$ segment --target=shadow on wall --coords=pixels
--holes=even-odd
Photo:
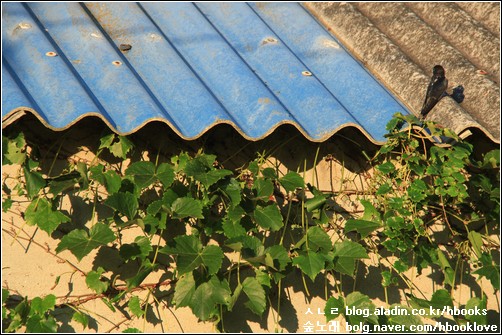
[[[346,169],[355,174],[363,174],[371,170],[366,157],[373,157],[379,146],[372,145],[358,130],[351,128],[343,129],[323,143],[313,143],[304,138],[298,130],[292,126],[286,125],[280,127],[264,139],[254,142],[244,139],[232,126],[220,125],[213,128],[196,140],[188,141],[181,140],[168,126],[160,122],[152,122],[130,136],[137,147],[132,160],[139,160],[145,152],[153,162],[159,154],[159,161],[169,161],[171,156],[184,151],[192,155],[202,150],[206,153],[215,154],[220,164],[231,170],[243,167],[250,161],[261,155],[274,157],[289,170],[298,171],[311,170],[315,164],[329,155]],[[34,117],[29,114],[6,129],[5,133],[18,129],[23,129],[27,142],[40,154],[42,172],[56,177],[66,165],[68,158],[74,159],[73,155],[82,152],[82,147],[86,147],[90,155],[83,159],[91,159],[98,151],[101,136],[111,131],[100,119],[91,117],[85,118],[67,130],[58,132],[47,129]],[[386,298],[381,282],[381,269],[371,265],[364,266],[360,263],[356,278],[343,277],[342,291],[346,292],[359,291],[373,299],[388,300],[389,304],[402,302],[404,297],[399,296],[406,284],[400,282],[398,286],[389,287]],[[264,315],[272,312],[270,308],[276,313],[279,294],[281,315],[280,326],[291,332],[295,332],[301,327],[299,318],[303,312],[293,305],[287,296],[292,293],[304,292],[305,288],[299,271],[293,271],[285,279],[280,292],[272,290],[270,294],[271,305]],[[136,263],[121,264],[117,248],[101,247],[93,263],[93,270],[101,267],[123,278],[129,278],[139,271]],[[83,202],[79,197],[70,197],[74,221],[61,225],[53,235],[56,240],[73,229],[81,229],[89,219],[93,204]],[[236,308],[237,311],[247,313],[245,317],[236,313],[226,314],[226,331],[252,332],[247,320],[260,324],[261,329],[267,329],[267,317],[260,318],[243,308]],[[310,296],[305,298],[307,303],[314,297],[325,297],[326,291],[329,296],[335,291],[332,282],[325,282],[323,276],[318,276],[313,283],[307,278]],[[435,269],[429,276],[433,283],[442,283],[441,271]],[[463,282],[471,291],[480,292],[480,287],[476,281]],[[113,164],[121,161],[109,154],[104,153],[103,159]],[[158,322],[153,315],[147,315],[151,324]],[[166,236],[180,235],[180,232],[168,232]],[[96,212],[106,211],[110,208],[98,208]],[[173,292],[164,292],[167,297]],[[335,279],[340,282],[340,275]]]
[[[206,153],[216,155],[219,162],[227,169],[234,169],[242,167],[259,155],[272,156],[289,170],[297,171],[310,170],[317,158],[317,163],[330,154],[337,162],[344,162],[344,167],[355,174],[369,169],[364,153],[371,158],[380,147],[370,142],[365,136],[356,129],[351,127],[342,129],[325,142],[317,143],[308,140],[292,125],[282,125],[265,138],[257,141],[250,141],[243,138],[231,125],[221,124],[213,127],[197,139],[193,140],[182,140],[168,125],[154,120],[129,136],[138,147],[149,152],[152,160],[160,153],[160,160],[169,161],[170,157],[184,151],[190,154],[194,154],[201,150]],[[87,147],[91,152],[96,153],[100,144],[99,140],[102,135],[110,132],[109,128],[99,118],[90,116],[79,121],[68,129],[60,131],[54,131],[47,128],[33,115],[28,113],[19,120],[5,129],[5,133],[17,129],[25,131],[27,140],[42,152],[48,152],[49,158],[53,158],[59,150],[59,159],[65,159],[80,151],[80,147]],[[104,152],[101,157],[110,162],[119,162],[118,159]],[[53,169],[54,176],[59,173],[57,164]],[[138,149],[134,154],[141,155]]]

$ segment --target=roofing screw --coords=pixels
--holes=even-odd
[[[48,52],[45,54],[45,55],[49,57],[53,57],[57,56],[57,53],[52,51]]]
[[[305,76],[312,76],[312,73],[309,71],[302,71],[302,75]]]
[[[120,44],[119,49],[124,52],[127,51],[128,51],[133,47],[129,44]]]
[[[263,38],[262,44],[274,43],[275,45],[278,42],[277,39],[276,39],[272,37],[268,37],[264,39]]]
[[[154,33],[152,33],[149,36],[152,40],[156,41],[161,40],[161,36],[158,35]]]
[[[116,66],[121,66],[122,64],[122,62],[118,61],[113,61],[112,64]]]
[[[25,22],[21,23],[18,26],[19,28],[24,29],[30,29],[32,27],[31,24],[27,23],[23,23]]]

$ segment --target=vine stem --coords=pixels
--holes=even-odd
[[[15,239],[21,239],[27,241],[36,245],[44,250],[51,255],[55,257],[61,261],[66,263],[72,267],[74,269],[84,275],[86,275],[86,273],[71,262],[70,261],[59,256],[51,251],[50,248],[44,246],[38,242],[36,241],[31,237],[23,237],[16,234],[4,228],[2,228],[3,231]],[[27,234],[22,228],[18,228],[23,232]],[[12,225],[17,228],[14,224],[12,224]]]
[[[63,303],[57,306],[65,305],[69,304],[73,306],[77,306],[85,303],[92,300],[103,298],[107,297],[107,294],[103,293],[99,294],[89,293],[91,294],[86,294],[69,296],[65,295],[66,296],[56,297],[56,299],[64,299],[73,298],[77,299],[73,301],[68,301]],[[143,290],[148,289],[156,288],[173,284],[177,280],[166,280],[159,283],[150,283],[142,284],[137,287],[131,289],[127,289],[126,285],[118,285],[114,287],[117,290],[122,292],[126,291],[129,293]],[[86,297],[83,299],[79,298]]]
[[[110,333],[124,323],[130,319],[126,318],[124,319],[118,323],[114,324],[114,326],[107,331],[106,332],[106,333]]]
[[[276,329],[278,328],[281,315],[280,315],[281,297],[281,289],[282,279],[279,279],[278,284],[278,292],[277,309],[277,314],[276,325]]]

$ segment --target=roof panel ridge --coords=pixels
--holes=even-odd
[[[23,5],[36,23],[40,28],[42,32],[54,47],[56,51],[58,57],[63,60],[68,69],[77,80],[77,81],[98,110],[100,114],[102,114],[113,127],[116,128],[116,123],[109,115],[104,107],[75,68],[71,61],[69,60],[64,51],[53,37],[45,26],[38,18],[34,11],[31,8],[29,3],[23,3]]]
[[[387,118],[398,112],[408,113],[404,107],[344,48],[340,44],[304,7],[296,3],[267,3],[265,4],[251,4],[253,8],[273,30],[280,34],[290,50],[299,58],[301,62],[310,68],[322,84],[324,90],[344,108],[348,117],[356,124],[369,133],[377,134],[381,131],[376,126],[379,119]],[[289,17],[296,17],[295,25],[289,24]],[[376,137],[384,135],[380,134]]]
[[[121,60],[128,68],[150,97],[155,103],[159,109],[160,112],[166,117],[168,122],[174,127],[179,128],[179,126],[172,118],[161,102],[159,100],[135,69],[135,67],[131,65],[129,61],[115,44],[112,38],[94,16],[90,10],[86,7],[85,3],[80,3],[84,10],[89,16],[93,20],[100,31],[105,37],[109,43],[119,56]]]
[[[254,68],[247,62],[233,45],[228,40],[225,36],[213,23],[208,17],[195,2],[194,5],[201,14],[213,28],[221,37],[234,52],[236,56],[240,58],[240,59],[249,69],[254,75],[258,79],[263,82],[264,86],[268,91],[279,103],[283,107],[285,111],[290,117],[298,126],[302,128],[302,125],[284,104],[279,97],[262,79],[256,72]],[[308,132],[305,128],[304,131]]]
[[[8,60],[2,56],[2,68],[6,68],[5,69],[11,77],[12,79],[19,88],[23,94],[26,99],[33,105],[31,106],[22,106],[25,107],[32,107],[38,111],[42,118],[46,119],[45,114],[44,116],[43,110],[38,104],[32,95],[27,89],[10,65]],[[2,77],[2,82],[6,79]],[[2,97],[3,95],[5,92],[2,92]],[[2,110],[4,107],[2,104]],[[3,91],[3,86],[1,90]],[[2,103],[3,105],[3,98]]]
[[[163,30],[153,18],[149,13],[147,9],[139,2],[138,5],[152,23],[159,31],[162,35],[179,57],[185,64],[199,81],[201,84],[214,99],[222,109],[228,117],[231,122],[240,129],[242,128],[238,121],[234,118],[227,108],[217,97],[215,93],[207,84],[201,77],[190,63],[171,40],[167,33],[166,34]]]
[[[303,65],[306,70],[311,70],[308,65],[304,63],[302,59],[296,55],[293,51],[288,45],[270,25],[260,15],[249,3],[246,3],[249,7],[255,14],[267,27],[280,41],[289,51],[297,60],[297,61]],[[356,117],[352,114],[326,86],[325,84],[314,75],[314,76],[317,81],[332,97],[336,102],[342,106],[345,111],[356,123],[360,124]],[[311,73],[313,71],[307,71]]]
[[[412,2],[404,4],[409,8],[441,36],[445,40],[453,46],[473,64],[479,68],[488,72],[491,79],[498,83],[500,74],[500,42],[499,38],[483,26],[462,9],[454,3]]]
[[[99,30],[103,35],[119,57],[123,64],[125,64],[133,75],[157,106],[159,110],[167,119],[173,126],[178,128],[179,126],[171,117],[163,105],[142,78],[136,71],[134,67],[130,63],[128,59],[124,56],[120,50],[115,44],[112,38],[93,14],[87,7],[85,3],[79,3],[79,4],[94,23]],[[107,120],[113,120],[108,114],[107,115]]]

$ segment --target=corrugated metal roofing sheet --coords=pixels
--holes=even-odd
[[[395,112],[407,114],[407,110],[298,3],[55,3],[41,2],[37,3],[2,3],[2,10],[2,110],[3,121],[24,110],[33,112],[50,128],[63,129],[85,116],[95,115],[100,117],[119,133],[127,135],[152,120],[166,121],[183,139],[194,139],[218,123],[233,124],[244,137],[254,140],[262,138],[284,123],[294,124],[308,139],[323,141],[345,126],[355,126],[373,141],[384,142],[385,125]],[[121,50],[121,45],[131,45],[131,50]]]
[[[441,100],[426,118],[433,120],[460,133],[466,130],[479,129],[489,138],[496,143],[500,142],[500,2],[312,2],[303,5],[321,22],[371,71],[417,116],[424,101],[425,90],[430,80],[433,66],[440,63],[445,69],[449,84],[448,93],[459,84],[465,88],[465,99],[460,105],[449,97]]]

